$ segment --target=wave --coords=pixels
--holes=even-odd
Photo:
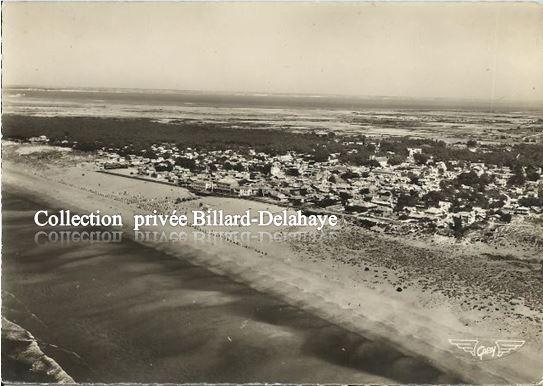
[[[53,383],[75,383],[74,379],[64,371],[56,361],[43,353],[39,346],[35,337],[27,330],[3,317],[2,320],[2,336],[3,354],[10,360],[15,362],[20,367],[26,368],[28,372],[28,376],[33,381],[38,380],[42,382]],[[7,375],[4,374],[4,380]]]

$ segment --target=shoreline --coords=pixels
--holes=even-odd
[[[2,340],[7,347],[5,354],[8,358],[8,360],[13,360],[16,366],[30,367],[32,382],[52,382],[62,384],[74,384],[75,380],[68,374],[62,368],[55,360],[45,354],[40,347],[37,339],[27,330],[17,324],[10,321],[2,316]],[[4,377],[3,381],[9,383]],[[5,363],[1,363],[3,368]]]
[[[275,382],[312,384],[320,382],[366,384],[457,382],[457,378],[444,374],[421,358],[406,356],[382,340],[371,341],[271,296],[192,264],[186,259],[169,256],[129,240],[102,244],[48,244],[43,252],[31,243],[36,227],[31,224],[32,213],[46,206],[44,201],[7,189],[6,198],[7,230],[20,229],[18,241],[10,237],[6,245],[9,249],[4,267],[7,272],[6,284],[18,297],[12,305],[15,319],[46,341],[46,348],[63,347],[47,352],[80,382],[203,382]],[[232,350],[227,357],[238,357],[241,363],[253,363],[245,369],[234,363],[231,370],[207,362],[218,361],[209,344],[224,350]],[[167,365],[173,361],[190,367],[187,361],[204,368],[190,376]],[[118,365],[103,364],[113,346],[121,354]],[[59,312],[76,323],[56,321]],[[152,366],[144,377],[140,372],[141,366]],[[264,364],[254,360],[254,355],[267,359]],[[126,347],[125,342],[135,340],[139,343]],[[205,325],[201,325],[202,314],[207,316]],[[134,327],[134,320],[147,321]],[[104,341],[102,337],[113,335],[111,340]],[[55,299],[55,304],[47,305],[49,299]],[[90,331],[80,326],[94,326]],[[219,362],[230,361],[220,356]],[[51,296],[40,294],[44,289]]]
[[[526,359],[506,362],[510,365],[504,368],[505,361],[483,362],[484,366],[456,352],[454,347],[447,347],[446,337],[460,337],[468,332],[457,322],[451,325],[449,319],[436,320],[435,315],[429,316],[427,310],[414,308],[411,304],[365,289],[355,294],[345,285],[324,280],[313,271],[315,267],[286,265],[283,258],[272,255],[264,256],[219,240],[200,245],[194,243],[170,244],[143,243],[174,257],[180,248],[191,251],[191,263],[205,267],[215,273],[227,276],[236,281],[242,282],[259,291],[270,294],[306,311],[370,339],[386,339],[406,353],[427,358],[431,364],[445,371],[460,374],[466,381],[476,383],[510,383],[529,382],[531,375],[527,371],[533,360]],[[128,205],[65,185],[23,172],[20,167],[16,170],[5,161],[3,182],[23,189],[33,194],[39,193],[45,201],[65,205],[76,210],[93,210],[95,205],[105,212],[123,213],[127,220],[134,211]],[[357,299],[365,304],[363,312],[354,309],[349,304]],[[518,363],[525,363],[523,368],[518,367]],[[387,302],[390,307],[383,307]]]

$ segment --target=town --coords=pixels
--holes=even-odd
[[[314,154],[306,154],[293,151],[273,155],[251,149],[237,150],[215,150],[183,148],[171,143],[155,144],[136,155],[121,149],[105,148],[98,150],[97,166],[102,171],[135,178],[141,178],[185,187],[196,194],[237,197],[268,202],[300,209],[307,212],[334,214],[375,230],[399,234],[429,232],[458,237],[467,230],[508,223],[516,216],[537,216],[543,212],[543,186],[540,167],[511,167],[459,160],[437,161],[423,152],[422,147],[410,147],[403,158],[391,151],[383,151],[381,140],[377,138],[364,144],[373,151],[362,165],[354,165],[343,161],[341,153],[331,153],[317,159]],[[475,141],[447,146],[465,147],[469,151],[478,151]]]

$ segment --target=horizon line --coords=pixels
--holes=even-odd
[[[279,96],[326,97],[372,99],[400,99],[423,100],[462,101],[470,102],[493,103],[504,103],[543,104],[543,99],[530,100],[522,99],[513,99],[499,98],[495,99],[475,97],[418,96],[371,95],[355,94],[317,93],[298,92],[300,93],[288,92],[281,92],[275,91],[271,92],[259,91],[209,90],[187,89],[154,88],[136,87],[87,86],[49,86],[41,85],[14,84],[10,85],[2,85],[2,90],[7,89],[36,89],[66,91],[95,90],[147,91],[158,91],[176,93],[220,94],[233,95],[242,95],[262,97]]]

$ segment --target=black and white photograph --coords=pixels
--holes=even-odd
[[[1,379],[3,384],[342,384],[365,385],[543,384],[543,6],[542,2],[362,1],[3,1],[1,12]]]

